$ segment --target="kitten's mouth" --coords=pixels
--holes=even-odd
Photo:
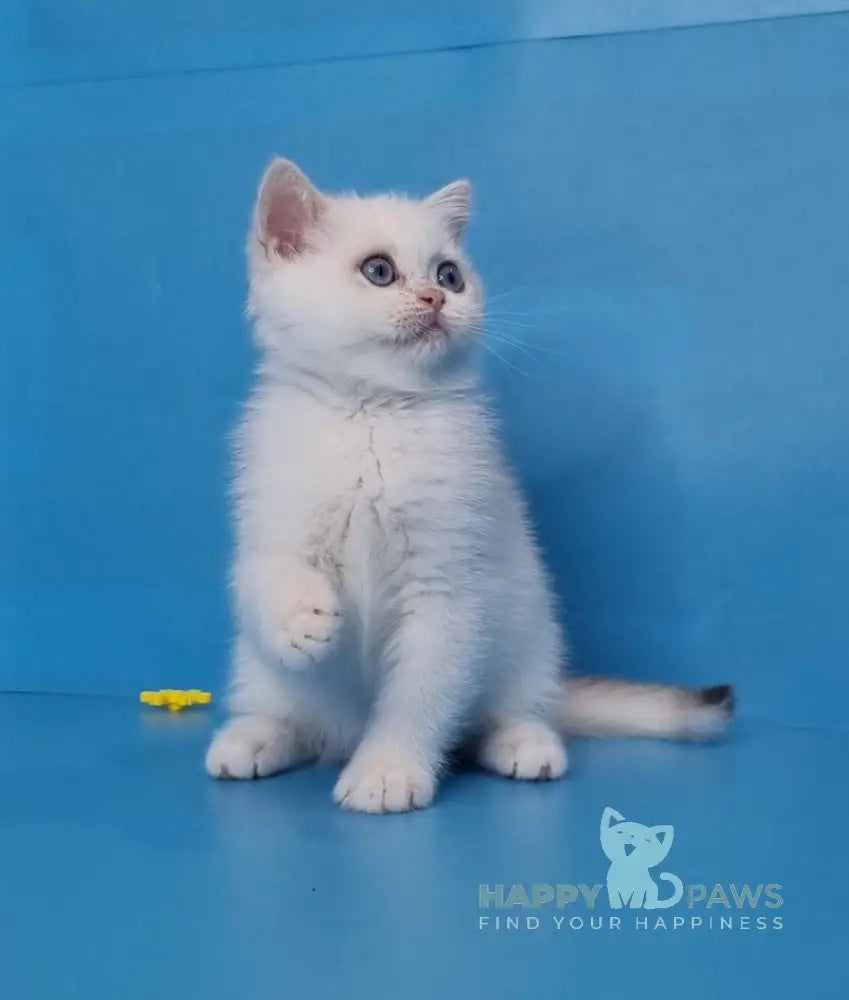
[[[624,852],[626,857],[630,856],[636,848],[634,844],[626,843],[624,846]]]
[[[421,320],[415,326],[407,340],[412,343],[426,341],[439,341],[448,338],[448,329],[443,325],[438,316]]]
[[[439,316],[435,314],[432,318],[422,321],[420,328],[425,335],[440,333],[446,333],[445,328],[441,322]]]

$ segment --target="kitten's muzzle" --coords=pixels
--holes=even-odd
[[[626,857],[629,857],[632,852],[637,849],[633,843],[625,843],[623,846],[624,852]]]

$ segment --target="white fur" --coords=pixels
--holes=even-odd
[[[564,645],[546,578],[515,481],[502,457],[492,416],[475,380],[475,342],[482,327],[482,287],[459,243],[468,211],[468,185],[461,181],[421,202],[391,195],[369,199],[323,196],[287,161],[274,161],[263,180],[249,242],[251,310],[262,355],[259,378],[237,435],[236,507],[237,541],[233,580],[238,627],[231,698],[234,717],[214,738],[206,767],[218,777],[258,777],[319,757],[348,761],[333,793],[341,807],[370,812],[396,811],[429,805],[448,752],[462,743],[473,747],[483,765],[508,777],[554,778],[565,772],[567,758],[555,726],[564,706]],[[436,287],[436,267],[449,258],[458,263],[467,283],[463,292],[446,291],[440,331],[422,326],[431,317],[421,296]],[[377,252],[393,257],[400,279],[388,287],[375,287],[359,272],[362,261]]]

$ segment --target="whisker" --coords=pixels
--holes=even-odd
[[[478,339],[477,341],[483,349],[491,354],[513,371],[525,377],[532,377],[531,373],[524,370],[511,363],[490,344],[483,339]]]
[[[515,289],[509,289],[495,294],[486,296],[489,302],[496,301],[515,295],[517,295],[526,290],[522,288]]]
[[[526,349],[561,358],[567,358],[568,354],[534,342],[527,341],[509,334],[504,330],[497,329],[488,324],[469,328],[480,334],[484,338],[492,338],[504,344],[521,349]]]
[[[486,338],[493,338],[498,342],[506,346],[517,349],[535,364],[542,364],[542,360],[534,355],[532,352],[533,345],[526,345],[520,342],[511,340],[505,337],[501,337],[489,330],[483,332],[483,337],[480,343],[487,343]]]
[[[506,326],[513,326],[522,329],[532,329],[539,328],[537,324],[521,322],[508,317],[504,317],[497,314],[487,314],[487,319],[497,321],[497,322]]]
[[[565,305],[560,307],[556,307],[527,310],[521,310],[507,311],[498,309],[494,310],[487,308],[486,315],[499,317],[512,320],[517,318],[523,321],[528,321],[532,322],[539,319],[546,319],[559,317],[567,314],[569,310]]]

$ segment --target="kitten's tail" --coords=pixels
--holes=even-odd
[[[683,896],[683,884],[681,879],[675,874],[663,872],[659,875],[659,879],[669,881],[673,886],[673,892],[672,896],[664,899],[659,899],[653,908],[668,908],[677,904]]]
[[[568,735],[597,736],[642,736],[660,738],[706,740],[718,738],[728,727],[733,716],[735,702],[733,689],[728,684],[696,689],[653,683],[645,683],[586,675],[570,675],[564,679],[556,720],[561,731]]]

